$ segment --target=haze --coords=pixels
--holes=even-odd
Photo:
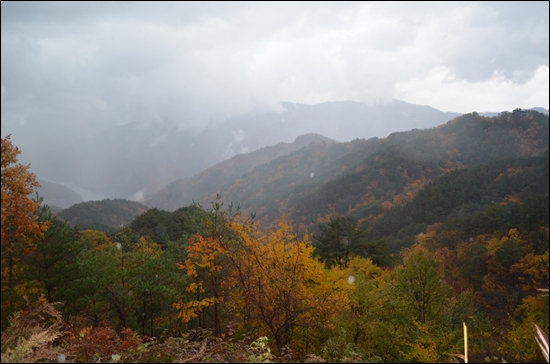
[[[45,150],[97,135],[111,127],[134,123],[147,126],[168,125],[183,133],[198,133],[208,126],[222,123],[230,116],[283,110],[282,102],[313,104],[347,100],[379,104],[396,99],[452,112],[497,111],[536,107],[549,107],[549,2],[369,3],[186,3],[5,2],[1,4],[1,116],[2,136],[12,133],[12,142],[23,150],[22,161],[34,164]],[[163,143],[162,134],[155,143]]]

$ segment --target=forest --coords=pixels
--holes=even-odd
[[[70,217],[55,216],[39,196],[28,198],[38,183],[28,167],[17,162],[20,151],[7,137],[2,139],[2,293],[1,298],[2,362],[465,362],[504,362],[546,362],[536,337],[536,326],[548,334],[549,228],[549,186],[548,115],[520,109],[491,118],[468,113],[436,128],[393,134],[384,139],[359,140],[347,143],[313,143],[247,171],[231,184],[172,211],[127,204],[123,199],[92,204],[111,214],[97,230],[90,219],[73,224]],[[119,217],[140,208],[137,217],[121,227]],[[468,331],[466,355],[464,329]]]

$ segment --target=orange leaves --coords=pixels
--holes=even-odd
[[[17,162],[17,155],[22,152],[17,148],[13,146],[8,135],[5,139],[1,139],[1,240],[3,245],[7,245],[8,253],[13,250],[12,244],[14,240],[20,240],[25,242],[31,244],[34,239],[41,237],[43,232],[47,229],[47,223],[37,223],[36,218],[32,215],[38,207],[38,203],[29,198],[28,195],[32,193],[34,188],[40,186],[35,179],[35,175],[29,172],[30,165],[23,165]]]
[[[188,258],[185,263],[188,276],[197,277],[198,275],[197,269],[206,269],[211,272],[217,272],[221,270],[221,266],[217,263],[216,259],[218,255],[223,254],[225,250],[218,239],[212,238],[205,238],[199,235],[194,235],[192,239],[189,241],[187,249],[188,253]]]
[[[314,249],[310,243],[307,233],[301,240],[296,236],[286,222],[279,222],[276,228],[267,233],[260,232],[249,221],[234,219],[227,223],[227,230],[223,237],[204,237],[197,235],[189,240],[187,248],[188,257],[184,264],[178,264],[179,268],[185,270],[193,282],[186,287],[185,292],[194,298],[187,302],[181,300],[173,305],[179,312],[178,316],[184,323],[198,317],[199,324],[204,321],[204,310],[214,321],[218,310],[225,310],[225,316],[238,317],[246,327],[260,329],[260,334],[272,336],[279,350],[291,342],[293,332],[309,328],[320,329],[329,327],[335,315],[349,306],[348,292],[354,288],[347,281],[349,274],[339,269],[326,270],[322,263],[312,257]]]
[[[13,290],[14,286],[14,272],[17,268],[15,255],[23,249],[25,256],[35,247],[34,241],[43,237],[43,233],[49,227],[47,222],[37,222],[38,217],[32,214],[37,210],[39,204],[28,197],[33,191],[34,187],[40,187],[35,179],[35,175],[29,172],[30,165],[23,165],[17,162],[17,155],[21,153],[19,149],[13,146],[9,135],[1,140],[1,209],[0,213],[1,223],[2,264],[1,281],[3,295],[7,293],[5,289]],[[14,295],[8,295],[9,299],[2,301],[2,314],[3,326],[7,316],[15,306],[16,291]]]

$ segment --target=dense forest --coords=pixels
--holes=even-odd
[[[2,141],[2,361],[54,361],[62,355],[66,361],[161,362],[442,362],[465,361],[464,324],[468,331],[468,361],[473,362],[545,362],[536,339],[535,324],[548,334],[549,228],[549,144],[548,115],[519,109],[490,118],[468,113],[436,128],[392,134],[388,137],[340,143],[321,141],[306,144],[246,170],[215,190],[205,186],[205,195],[175,209],[177,201],[157,196],[157,201],[171,201],[171,208],[134,206],[121,199],[91,204],[105,213],[104,230],[83,218],[93,210],[82,203],[74,206],[81,221],[53,216],[48,206],[27,197],[36,183],[32,174],[17,162],[18,151],[7,138]],[[213,178],[223,180],[224,173],[231,173],[227,165],[219,170],[212,169],[187,187],[186,193]],[[167,188],[160,192],[166,196],[184,196]],[[118,217],[128,215],[122,228]]]
[[[75,204],[63,210],[56,215],[59,219],[66,221],[70,226],[79,226],[80,229],[90,229],[107,232],[114,231],[132,222],[135,217],[148,210],[147,206],[141,204],[137,202],[123,199],[107,199],[99,201],[88,201]]]

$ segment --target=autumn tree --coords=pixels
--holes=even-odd
[[[34,247],[33,242],[42,236],[47,227],[47,223],[37,223],[37,217],[33,214],[39,206],[38,202],[32,200],[28,196],[33,193],[33,189],[40,186],[36,180],[35,175],[29,172],[30,165],[19,164],[16,156],[22,152],[12,144],[9,135],[1,140],[1,240],[2,272],[2,315],[13,312],[14,306],[14,270],[15,260],[14,255],[18,249],[27,252]],[[3,307],[5,302],[8,307]],[[4,325],[4,319],[1,324]]]
[[[220,263],[220,257],[225,251],[216,239],[210,237],[204,238],[198,234],[188,241],[188,257],[184,264],[180,263],[175,263],[179,268],[186,270],[187,275],[193,280],[185,290],[194,296],[194,299],[188,302],[181,300],[173,305],[179,312],[179,318],[185,323],[194,318],[198,318],[199,326],[205,328],[205,319],[204,312],[206,308],[213,307],[214,332],[216,336],[220,334],[219,304],[224,300],[220,290],[221,279],[220,274],[222,267]]]
[[[298,346],[301,351],[307,353],[312,337],[318,332],[329,327],[335,315],[348,306],[347,293],[351,288],[347,283],[346,273],[338,268],[326,269],[321,262],[312,257],[313,248],[309,242],[307,233],[301,240],[292,233],[288,224],[280,221],[278,227],[267,233],[261,233],[249,225],[233,222],[232,226],[239,239],[240,249],[235,249],[235,267],[229,283],[232,292],[231,301],[237,312],[238,317],[249,325],[258,327],[263,332],[273,337],[279,352],[298,338],[302,338]]]
[[[208,328],[207,321],[210,321],[215,336],[221,335],[222,328],[221,321],[222,309],[221,305],[226,297],[222,285],[222,281],[235,266],[230,259],[236,258],[229,253],[230,247],[234,233],[230,227],[231,222],[239,215],[240,206],[233,207],[232,202],[225,208],[224,203],[220,201],[221,197],[218,195],[216,199],[212,204],[210,211],[205,211],[199,203],[194,206],[203,212],[201,234],[195,234],[188,240],[186,249],[187,255],[185,262],[176,263],[177,267],[186,271],[187,275],[191,281],[185,290],[190,299],[181,299],[172,306],[179,311],[179,317],[185,324],[196,319],[200,328]]]
[[[427,362],[435,362],[443,360],[446,354],[457,349],[457,331],[461,331],[461,324],[471,312],[472,296],[469,291],[463,291],[458,294],[443,280],[444,276],[443,267],[435,255],[418,242],[412,248],[403,250],[403,264],[395,270],[392,283],[395,300],[402,301],[413,328],[409,333],[409,349],[405,356],[406,360],[415,360]]]
[[[354,257],[349,263],[346,271],[349,275],[349,282],[354,288],[350,295],[350,309],[342,312],[338,317],[336,322],[337,328],[332,336],[325,344],[323,348],[324,359],[334,362],[339,361],[343,357],[349,357],[354,353],[360,355],[365,362],[398,362],[402,360],[403,352],[407,350],[407,342],[411,324],[411,315],[407,312],[405,301],[396,298],[390,270],[382,269],[373,264],[371,260],[367,258]]]

